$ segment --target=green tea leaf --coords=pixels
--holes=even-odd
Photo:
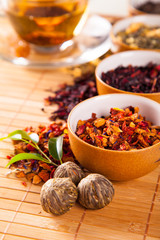
[[[8,137],[7,135],[7,138],[11,138],[13,140],[22,140],[22,135],[20,134],[16,134],[12,136],[10,136]]]
[[[27,133],[28,132],[26,132],[22,130],[16,130],[8,134],[7,138],[10,138],[14,140],[21,140],[22,138],[27,140],[31,140],[31,139]]]
[[[8,137],[2,137],[4,138],[0,138],[0,141],[4,140]]]
[[[43,158],[40,154],[34,153],[21,153],[19,154],[18,154],[11,158],[11,159],[7,165],[6,166],[6,167],[12,164],[21,160],[25,160],[26,158],[26,160],[31,159],[38,160],[48,163],[52,163],[47,160],[48,159]]]
[[[60,160],[60,162],[63,154],[63,135],[60,136],[55,138],[50,138],[48,142],[49,153],[53,156],[52,157],[56,159],[56,160]]]
[[[8,134],[8,136],[0,139],[0,141],[5,139],[7,138],[11,138],[13,140],[21,140],[23,139],[31,141],[35,143],[38,143],[39,139],[39,137],[36,133],[32,133],[29,135],[26,131],[20,130],[16,130]]]

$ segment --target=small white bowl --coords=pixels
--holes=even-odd
[[[119,39],[117,38],[117,34],[122,31],[123,31],[130,26],[131,23],[136,23],[136,22],[145,24],[152,27],[153,26],[160,26],[160,15],[149,14],[147,15],[141,15],[125,18],[116,22],[113,26],[111,30],[110,36],[112,41],[112,46],[111,48],[112,52],[117,52],[127,50],[140,50],[138,47],[132,47],[124,43]],[[153,51],[152,49],[141,49],[141,50],[147,50]],[[160,49],[154,49],[154,51],[159,51],[160,51]]]
[[[128,151],[120,151],[104,149],[90,145],[78,137],[75,133],[78,120],[86,120],[90,118],[92,113],[96,113],[97,117],[106,116],[110,115],[110,109],[115,107],[120,108],[124,108],[128,106],[139,107],[140,111],[138,112],[143,116],[145,116],[147,120],[151,121],[154,125],[160,125],[160,105],[156,102],[146,98],[139,96],[132,95],[128,94],[110,94],[106,95],[102,95],[90,98],[76,105],[70,113],[68,119],[68,129],[69,137],[71,148],[76,158],[84,167],[92,172],[103,174],[111,180],[115,180],[120,181],[128,180],[140,177],[148,173],[157,167],[160,163],[159,159],[160,153],[160,142],[154,145],[143,149]]]
[[[151,62],[156,64],[160,64],[160,54],[159,52],[143,50],[136,50],[132,51],[126,51],[111,55],[100,62],[97,67],[95,72],[96,78],[97,89],[99,94],[118,93],[126,93],[131,94],[138,95],[149,98],[156,101],[160,104],[160,92],[156,93],[134,93],[121,90],[108,85],[101,78],[101,76],[102,72],[106,72],[114,69],[121,65],[126,66],[130,65],[130,64],[134,66],[144,66]]]

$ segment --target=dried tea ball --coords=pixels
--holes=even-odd
[[[82,179],[78,185],[78,195],[79,193],[78,199],[79,203],[86,208],[91,209],[99,209],[104,207],[111,202],[112,199],[114,194],[114,189],[112,183],[106,178],[102,175],[98,174],[89,174],[88,176]]]
[[[40,195],[40,200],[43,210],[49,213],[56,214],[54,215],[59,215],[63,214],[69,210],[75,203],[77,199],[78,195],[77,187],[75,185],[71,180],[70,178],[51,178],[53,179],[49,179],[42,187]]]
[[[57,167],[56,171],[55,169],[54,177],[59,177],[59,178],[63,177],[67,177],[71,178],[72,182],[76,185],[80,182],[81,179],[85,177],[85,173],[83,171],[76,163],[69,161],[67,162],[66,162]]]

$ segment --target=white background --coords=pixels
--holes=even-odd
[[[90,12],[95,13],[97,13],[106,15],[121,16],[127,16],[128,12],[128,10],[129,0],[90,0],[89,3],[89,8]]]
[[[105,15],[122,16],[127,16],[128,10],[128,4],[129,0],[89,0],[89,11],[92,13],[102,14]],[[0,11],[1,9],[1,0],[0,1]]]

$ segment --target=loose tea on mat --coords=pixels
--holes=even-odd
[[[62,160],[63,162],[70,161],[74,161],[75,159],[70,147],[67,128],[65,123],[61,121],[57,122],[54,122],[48,126],[40,126],[35,129],[36,128],[29,127],[25,128],[25,130],[28,134],[31,133],[36,133],[39,137],[39,142],[37,143],[39,147],[52,162],[57,165],[60,165],[60,161],[59,161],[52,157],[50,153],[49,152],[48,145],[49,139],[54,138],[52,137],[57,137],[63,134],[63,151]],[[25,159],[14,163],[11,166],[11,168],[16,175],[16,177],[20,178],[24,177],[28,180],[32,182],[34,184],[38,184],[41,182],[45,182],[49,179],[53,177],[56,167],[52,164],[51,164],[34,159]],[[20,141],[13,141],[15,150],[15,152],[13,156],[7,156],[9,160],[14,156],[20,153],[37,153],[37,150],[31,145],[27,143],[23,142],[19,140]]]
[[[64,85],[60,87],[60,89],[54,92],[55,96],[50,96],[44,100],[47,105],[58,104],[58,110],[52,112],[51,117],[50,115],[50,120],[54,120],[58,118],[61,119],[66,120],[68,116],[68,115],[75,105],[82,101],[86,99],[94,96],[97,95],[97,91],[96,86],[95,77],[93,72],[90,72],[74,79],[74,84],[72,85],[64,84]]]

